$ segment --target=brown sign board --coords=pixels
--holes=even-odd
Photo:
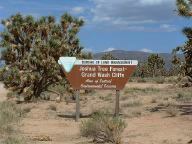
[[[109,89],[120,90],[124,88],[129,78],[134,71],[139,61],[135,60],[78,60],[77,61],[75,57],[60,57],[59,61],[58,62],[61,66],[67,79],[70,83],[73,88],[77,90],[82,89]]]

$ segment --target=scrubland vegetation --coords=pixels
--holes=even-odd
[[[114,91],[106,91],[90,90],[80,91],[81,121],[77,123],[74,122],[72,114],[66,117],[65,113],[70,114],[74,113],[75,99],[73,91],[59,67],[57,61],[60,56],[75,56],[81,59],[92,59],[92,53],[83,53],[77,35],[84,22],[68,14],[62,15],[58,24],[53,16],[41,17],[37,20],[31,16],[24,16],[20,14],[16,14],[7,19],[2,21],[6,31],[1,33],[1,39],[0,46],[7,48],[3,53],[3,58],[6,63],[5,67],[0,70],[0,79],[5,87],[1,87],[0,93],[0,143],[7,144],[24,144],[29,143],[46,144],[50,143],[59,144],[64,143],[68,144],[75,143],[83,144],[98,143],[109,143],[120,144],[127,143],[134,144],[138,143],[145,144],[190,144],[192,140],[192,87],[192,69],[191,28],[186,28],[182,31],[187,37],[187,41],[184,46],[174,49],[173,61],[173,66],[169,69],[165,68],[165,61],[157,54],[151,54],[145,62],[139,63],[137,69],[120,95],[120,117],[114,117],[114,104],[115,100]],[[187,3],[183,0],[177,0],[178,13],[182,16],[187,17],[191,17],[191,3]],[[102,59],[118,59],[109,53],[102,56]],[[183,53],[185,59],[178,59],[176,53],[179,51]],[[6,88],[6,92],[2,93]]]
[[[147,126],[134,126],[134,121],[141,121],[144,125],[149,120],[151,120],[151,126],[153,125],[161,131],[165,131],[161,127],[162,123],[153,121],[154,118],[161,121],[165,124],[169,121],[173,123],[184,121],[185,123],[183,126],[188,126],[189,129],[184,130],[186,135],[179,136],[180,140],[182,143],[190,141],[191,133],[191,114],[192,92],[191,88],[183,88],[175,85],[175,82],[171,83],[168,81],[162,84],[158,84],[152,80],[142,83],[138,83],[137,80],[129,83],[121,93],[120,100],[120,117],[113,117],[114,109],[115,96],[113,92],[109,91],[102,92],[97,90],[84,94],[84,91],[81,92],[81,112],[89,116],[81,119],[79,123],[75,123],[73,119],[60,117],[60,114],[65,113],[74,113],[74,101],[71,94],[63,96],[62,100],[58,103],[51,100],[58,95],[50,95],[50,100],[41,100],[38,102],[15,104],[12,102],[1,102],[0,109],[1,136],[2,142],[11,144],[18,143],[36,143],[40,144],[43,140],[44,143],[48,142],[59,143],[59,141],[64,141],[67,143],[77,143],[75,142],[84,143],[108,143],[123,144],[129,137],[129,141],[135,141],[140,138],[147,138],[146,142],[150,143],[150,139],[154,137],[151,132],[148,132]],[[168,137],[164,137],[161,141],[156,139],[156,143],[161,144],[165,140],[172,144],[178,142],[178,139],[172,140]],[[141,135],[130,137],[133,133],[131,129],[141,134]],[[183,133],[183,130],[182,125],[179,125],[180,129],[178,132]],[[65,97],[71,97],[71,101]],[[65,133],[71,129],[69,134]],[[55,129],[52,131],[48,130],[50,129]],[[37,131],[34,129],[40,129]],[[168,129],[169,125],[167,125]]]
[[[24,141],[19,134],[19,130],[18,126],[21,119],[24,113],[23,112],[21,108],[15,104],[11,102],[0,102],[0,138],[1,138],[0,142],[4,144],[23,144],[24,142]]]

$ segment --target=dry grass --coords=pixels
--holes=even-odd
[[[17,106],[16,104],[9,102],[1,102],[0,105],[0,136],[3,136],[3,140],[4,139],[2,143],[5,144],[22,144],[23,142],[23,140],[18,137],[18,131],[17,126],[20,120],[23,113],[22,109]]]
[[[131,118],[138,117],[142,116],[143,111],[141,109],[135,108],[133,109],[129,109],[125,111],[124,112],[124,116],[128,118]]]
[[[103,96],[99,96],[100,99],[104,101],[111,101],[112,99],[112,95],[113,97],[112,93],[110,93],[105,96],[101,95]]]
[[[126,108],[127,107],[137,107],[142,105],[142,101],[138,99],[132,99],[134,98],[130,99],[124,103],[123,102],[122,107]]]
[[[135,93],[155,93],[160,92],[160,90],[156,88],[150,88],[152,87],[144,88],[138,88],[134,87],[136,88],[129,88],[125,89],[124,94],[132,93],[130,94]]]
[[[14,104],[9,102],[1,102],[0,105],[0,129],[1,133],[8,134],[12,133],[14,130],[14,124],[18,123],[21,117],[22,112],[23,111]]]
[[[3,144],[26,144],[26,141],[25,143],[23,139],[18,137],[19,136],[16,136],[12,137],[14,136],[10,136],[6,138],[3,142]]]

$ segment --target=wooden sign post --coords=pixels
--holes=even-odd
[[[76,96],[76,121],[78,121],[80,114],[79,89],[89,89],[116,90],[116,97],[115,112],[115,116],[119,116],[119,104],[120,90],[122,90],[139,62],[136,60],[78,60],[74,57],[60,57],[58,63],[60,64],[67,79],[70,83],[72,87],[72,88],[76,90],[75,94]]]
[[[116,97],[115,110],[115,116],[118,117],[119,115],[119,109],[120,109],[119,105],[120,91],[121,90],[116,90]]]
[[[75,119],[77,123],[80,117],[80,100],[79,96],[80,94],[79,90],[77,90],[75,91],[76,105],[76,118]]]

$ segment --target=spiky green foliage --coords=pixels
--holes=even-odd
[[[23,94],[25,97],[25,99],[31,99],[33,96],[38,97],[42,92],[46,90],[48,86],[61,80],[63,75],[57,62],[60,56],[72,56],[81,57],[81,50],[84,49],[80,46],[79,41],[77,34],[84,22],[67,14],[62,15],[59,23],[56,22],[55,18],[51,16],[45,17],[41,17],[37,20],[30,16],[23,16],[20,14],[16,14],[7,19],[2,21],[5,28],[1,35],[1,46],[6,48],[3,54],[3,58],[5,59],[7,65],[3,72],[3,80],[6,86],[10,88],[10,87],[19,94]]]
[[[158,72],[160,75],[163,71],[163,70],[165,63],[163,59],[164,58],[162,58],[157,54],[152,54],[148,57],[147,62],[148,66],[148,70],[151,74],[153,77],[157,76]]]
[[[188,40],[186,42],[183,46],[178,47],[173,51],[175,55],[173,61],[173,63],[179,65],[181,69],[181,72],[184,73],[185,76],[188,76],[190,81],[192,82],[192,27],[185,27],[183,30],[184,35],[186,36]],[[177,0],[177,4],[178,14],[184,17],[191,18],[192,16],[192,0]],[[176,53],[179,51],[181,51],[184,55],[185,58],[184,61],[182,61],[176,57]]]
[[[185,17],[188,17],[192,16],[192,12],[191,8],[192,0],[177,0],[176,3],[178,11],[178,14]]]

